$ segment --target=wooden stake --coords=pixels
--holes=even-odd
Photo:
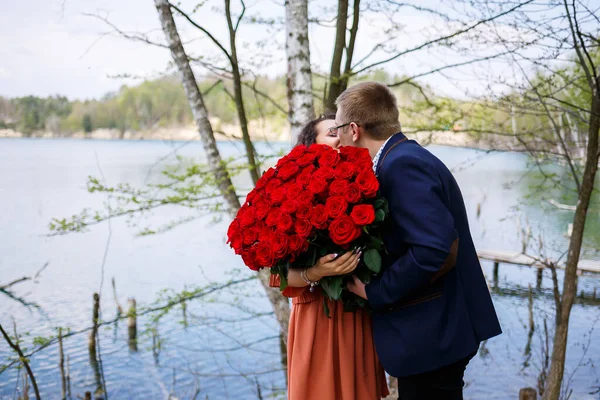
[[[67,396],[67,389],[65,371],[64,352],[63,345],[62,328],[59,328],[58,331],[59,353],[59,366],[61,379],[61,383],[62,391],[61,396],[62,400],[66,400]]]
[[[519,400],[537,400],[537,393],[535,389],[533,388],[524,388],[520,390],[519,395]]]
[[[128,329],[129,347],[131,351],[138,352],[137,343],[137,324],[136,305],[136,301],[133,297],[128,300]]]

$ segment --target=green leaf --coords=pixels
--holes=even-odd
[[[365,263],[369,269],[375,273],[379,273],[381,269],[381,262],[382,264],[381,256],[378,251],[374,249],[369,249],[371,250],[366,251],[364,255],[364,259]]]
[[[384,221],[385,217],[386,217],[386,213],[385,211],[380,209],[381,210],[377,210],[375,214],[375,222],[380,222]]]
[[[288,286],[288,282],[286,276],[285,278],[284,274],[280,274],[280,287],[279,285],[280,291],[281,291],[285,290]]]
[[[369,239],[369,247],[371,247],[377,250],[382,250],[384,245],[383,241],[379,238],[375,236],[370,236]]]
[[[343,280],[341,276],[332,276],[334,277],[329,277],[321,280],[320,283],[321,286],[329,298],[333,300],[338,300],[341,298],[342,290],[342,280]]]
[[[376,200],[374,204],[375,209],[381,209],[385,207],[383,206],[386,206],[387,201],[383,198],[379,198],[381,199]]]

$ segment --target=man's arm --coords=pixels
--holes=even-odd
[[[373,280],[366,287],[366,293],[370,304],[375,308],[387,306],[398,302],[416,290],[432,281],[437,273],[442,273],[456,255],[458,235],[454,227],[454,220],[444,201],[444,194],[441,180],[432,166],[415,156],[407,155],[396,159],[386,166],[385,175],[381,177],[380,185],[388,195],[390,214],[388,218],[392,218],[395,227],[400,230],[400,236],[408,247],[407,252],[384,270],[381,276]]]

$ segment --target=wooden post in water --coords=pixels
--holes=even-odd
[[[65,369],[64,354],[63,345],[62,328],[58,329],[59,353],[59,365],[61,380],[61,388],[62,386],[61,399],[66,400],[67,396],[67,391],[66,378]]]
[[[494,261],[493,272],[493,277],[494,287],[497,287],[498,285],[499,267],[499,263],[498,261]]]
[[[84,399],[87,400],[92,400],[91,393],[92,392],[87,391],[89,392],[85,392],[85,396]]]
[[[535,389],[533,388],[524,388],[520,390],[519,395],[519,400],[537,400],[537,393]]]
[[[98,330],[99,310],[99,297],[98,293],[93,293],[93,312],[92,325],[92,329],[89,336],[88,346],[90,357],[96,359],[96,339]]]
[[[596,288],[595,286],[593,292],[592,296],[592,300],[596,300],[597,296],[596,298],[597,295],[596,292]]]
[[[128,338],[129,346],[130,350],[136,352],[138,351],[137,342],[137,322],[136,305],[136,301],[134,298],[130,298],[128,301],[129,310],[128,308]]]
[[[543,268],[538,268],[537,270],[536,285],[536,289],[540,290],[542,286],[543,274]]]

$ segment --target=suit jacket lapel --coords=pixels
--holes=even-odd
[[[375,172],[376,176],[378,176],[380,171],[381,166],[383,162],[388,151],[398,143],[402,141],[407,139],[405,135],[401,132],[398,132],[391,137],[385,145],[378,160]]]

